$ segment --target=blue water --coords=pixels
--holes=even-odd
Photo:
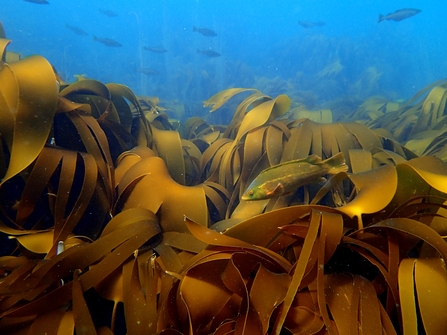
[[[74,81],[79,74],[104,82],[115,82],[127,85],[138,95],[159,96],[162,102],[175,100],[181,103],[192,103],[205,100],[215,93],[229,87],[255,87],[270,95],[289,94],[292,99],[314,107],[340,97],[350,97],[362,99],[379,94],[391,99],[406,99],[427,84],[447,76],[447,26],[443,13],[447,6],[443,0],[423,1],[371,1],[287,0],[277,1],[167,0],[107,1],[75,0],[48,0],[51,4],[41,5],[18,0],[4,0],[0,8],[0,17],[11,43],[7,50],[19,52],[24,56],[39,54],[47,58],[67,82]],[[387,14],[402,8],[417,8],[423,10],[420,14],[399,22],[389,21],[377,23],[379,14]],[[93,40],[93,36],[115,39],[123,46],[113,49]],[[219,36],[207,37],[193,31],[193,26],[211,28]],[[323,75],[321,71],[337,61],[342,67],[339,72]],[[326,22],[324,26],[305,29],[297,21]],[[67,24],[78,27],[87,32],[89,36],[78,36],[64,26]],[[144,50],[144,46],[156,46],[166,48],[167,53],[157,54]],[[197,53],[197,49],[217,51],[222,57],[212,58]],[[149,76],[140,72],[141,69],[155,69],[159,74]],[[101,13],[99,9],[115,11],[118,17],[109,17]]]

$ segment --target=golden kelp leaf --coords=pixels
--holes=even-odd
[[[445,242],[441,236],[434,230],[430,227],[422,223],[415,220],[404,218],[392,218],[381,221],[370,226],[365,228],[365,229],[377,227],[380,228],[386,228],[406,233],[411,235],[419,239],[424,241],[433,247],[442,257],[442,258],[447,259],[447,246]]]
[[[362,214],[368,214],[380,211],[388,205],[394,197],[398,183],[396,168],[391,165],[385,165],[385,166],[372,170],[357,174],[350,174],[349,177],[355,186],[357,194],[353,200],[347,204],[338,208],[338,210],[346,214],[352,218],[357,217],[359,221],[359,228],[361,229],[363,225],[362,220]],[[378,194],[382,195],[379,197],[376,195]]]
[[[361,329],[363,334],[378,335],[383,334],[384,328],[381,317],[389,317],[381,312],[383,308],[377,296],[373,284],[361,276],[348,274],[330,274],[325,276],[325,287],[326,299],[330,312],[334,319],[339,334],[357,334]],[[391,323],[388,319],[386,323]]]
[[[373,160],[372,153],[369,151],[362,149],[350,149],[349,152],[349,156],[351,164],[350,168],[353,173],[358,173],[365,172],[372,169],[373,165]]]
[[[229,329],[234,329],[235,333],[263,334],[262,329],[269,327],[269,320],[276,305],[280,304],[286,292],[290,278],[286,271],[291,267],[285,260],[278,255],[260,247],[250,245],[233,238],[226,237],[216,232],[212,232],[186,218],[186,223],[193,235],[205,242],[210,242],[220,247],[210,247],[192,258],[185,266],[177,294],[177,306],[181,328],[184,332],[202,330],[207,333],[214,332],[218,326],[220,332],[224,321],[234,320]],[[270,295],[264,299],[258,293],[269,286]],[[250,275],[255,277],[252,285],[248,286]]]
[[[131,131],[132,121],[132,111],[125,99],[131,102],[132,104],[137,103],[137,99],[135,95],[131,91],[127,86],[111,83],[105,84],[111,95],[111,99],[119,117],[119,123],[129,132]]]
[[[433,156],[425,156],[408,161],[397,165],[397,171],[400,181],[393,202],[397,204],[405,202],[410,196],[419,195],[428,195],[432,194],[436,195],[440,192],[447,194],[447,189],[446,185],[447,179],[447,167],[445,163],[439,159]]]
[[[6,39],[6,34],[2,23],[0,21],[0,38],[4,39],[5,37]]]
[[[73,314],[75,323],[75,327],[76,333],[84,333],[88,334],[97,335],[96,330],[85,300],[83,296],[83,289],[81,283],[79,279],[80,270],[75,270],[74,274],[72,294],[73,308]]]
[[[213,126],[201,118],[199,117],[191,117],[182,124],[179,131],[181,138],[188,139],[196,139],[201,137],[207,134],[214,132]]]
[[[443,84],[432,89],[424,101],[422,105],[422,115],[418,119],[412,130],[412,134],[415,134],[423,130],[430,129],[434,127],[439,121],[442,117],[446,106],[447,98],[447,84]]]
[[[60,327],[65,314],[67,313],[67,307],[64,307],[52,310],[46,313],[40,314],[37,316],[32,325],[29,332],[30,334],[34,333],[35,334],[41,333],[45,334],[56,334],[56,333]]]
[[[401,301],[403,329],[405,333],[417,334],[419,329],[424,328],[426,334],[438,334],[442,333],[447,325],[446,322],[445,312],[447,307],[445,298],[447,291],[446,269],[444,260],[440,258],[431,258],[427,259],[403,259],[399,267],[399,284],[400,288],[399,293]]]
[[[330,78],[336,76],[339,72],[343,70],[344,66],[341,64],[339,59],[337,59],[337,60],[329,64],[323,69],[317,73],[317,77],[320,79],[325,78]]]
[[[205,194],[203,190],[200,186],[191,187],[183,186],[175,182],[170,176],[165,163],[161,158],[155,157],[151,157],[142,160],[136,164],[132,166],[124,176],[118,188],[119,199],[118,202],[119,206],[117,209],[123,210],[135,207],[144,207],[159,215],[163,231],[168,231],[187,232],[182,216],[187,215],[196,221],[206,226],[208,223],[208,213]]]
[[[37,206],[42,203],[42,199],[50,198],[49,202],[54,220],[54,231],[53,244],[46,251],[51,254],[56,251],[57,243],[66,239],[80,222],[95,194],[99,195],[96,186],[98,179],[98,172],[96,163],[91,155],[53,148],[43,148],[29,176],[18,205],[16,221],[19,226],[24,226],[33,212],[38,211]],[[101,226],[100,222],[95,225],[90,224],[89,231],[94,234],[100,230]],[[40,249],[49,247],[43,243]],[[104,211],[98,209],[98,213]]]
[[[6,55],[5,60],[6,63],[13,63],[18,61],[22,59],[21,55],[19,53],[8,51],[6,51]]]
[[[96,292],[102,297],[113,302],[113,309],[111,315],[111,328],[115,329],[116,318],[118,303],[124,301],[124,292],[123,279],[122,268],[118,268],[106,277],[102,279],[99,283],[94,286]]]
[[[74,321],[73,312],[71,311],[67,311],[64,315],[61,321],[57,335],[74,334]]]
[[[270,96],[265,95],[260,92],[256,91],[256,92],[250,95],[243,100],[237,107],[234,113],[231,121],[226,128],[223,137],[234,139],[245,116],[250,110],[254,108],[263,103],[272,99]]]
[[[6,310],[2,309],[2,316],[16,316],[31,315],[47,311],[60,306],[71,299],[72,281],[54,289],[54,282],[58,282],[60,278],[65,278],[77,268],[86,268],[93,264],[96,264],[79,277],[84,291],[96,285],[120,266],[140,247],[149,240],[160,233],[159,226],[149,218],[145,221],[137,221],[132,224],[111,233],[90,244],[71,248],[47,261],[37,268],[25,281],[21,280],[15,284],[22,287],[26,285],[29,290],[25,296],[20,292],[20,297],[30,302],[13,309]],[[53,289],[42,294],[49,286]]]
[[[53,238],[54,234],[53,231],[46,231],[33,234],[29,234],[15,237],[10,237],[17,239],[20,244],[25,248],[30,251],[34,253],[40,254],[44,254],[48,253],[51,248],[53,244]]]
[[[2,32],[4,33],[3,28],[1,25],[0,27],[0,66],[1,64],[0,69],[5,65],[2,63],[6,61],[6,49],[7,45],[12,41],[6,38]]]
[[[293,274],[291,283],[288,288],[287,293],[281,306],[277,319],[276,319],[272,334],[279,335],[294,299],[305,273],[306,266],[310,260],[312,249],[317,237],[321,222],[321,214],[313,210],[308,232],[304,241],[302,249]]]
[[[330,109],[323,109],[312,111],[305,108],[303,107],[305,106],[302,106],[291,109],[287,114],[289,119],[293,119],[294,120],[306,118],[314,122],[323,123],[332,123],[332,113]]]
[[[204,101],[204,107],[208,107],[211,106],[212,108],[210,112],[212,112],[218,109],[219,108],[235,95],[242,92],[251,91],[257,91],[256,89],[236,88],[232,88],[225,90],[221,91],[210,98],[208,100]]]
[[[170,176],[178,183],[182,185],[186,185],[185,176],[185,162],[183,157],[183,153],[181,140],[178,132],[174,131],[166,130],[160,130],[155,127],[151,127],[152,132],[153,136],[154,145],[153,149],[158,155],[158,156],[164,160],[168,169]]]
[[[261,265],[257,272],[250,290],[250,302],[258,313],[262,326],[262,334],[267,334],[270,319],[275,309],[283,300],[286,294],[288,286],[290,283],[290,276],[284,273],[280,274],[274,273],[266,269]]]
[[[9,113],[13,116],[14,122],[14,129],[12,146],[11,151],[11,157],[7,171],[0,185],[23,170],[33,162],[44,146],[48,138],[52,126],[52,122],[57,103],[58,88],[56,82],[56,77],[50,64],[43,57],[37,56],[30,56],[18,62],[3,67],[0,71],[12,72],[13,76],[9,76],[5,81],[5,76],[0,76],[1,81],[0,86],[10,90],[14,87],[18,90],[19,98],[8,112],[5,109],[4,113]],[[10,130],[12,125],[7,126]]]
[[[136,146],[130,150],[123,152],[118,158],[116,162],[117,166],[115,170],[115,185],[118,186],[123,176],[127,171],[130,167],[139,162],[141,159],[156,156],[154,151],[147,147],[140,146]]]
[[[156,330],[156,322],[151,322],[147,319],[150,312],[149,308],[150,304],[146,302],[146,298],[139,278],[138,263],[136,259],[134,259],[124,264],[123,269],[124,307],[124,311],[126,322],[126,329],[129,334],[141,334],[154,333]]]
[[[291,102],[289,98],[285,95],[280,95],[275,99],[269,100],[255,107],[246,114],[242,122],[234,140],[223,156],[220,166],[219,179],[219,183],[232,192],[232,190],[239,177],[240,169],[240,164],[238,164],[237,157],[238,154],[236,149],[242,137],[252,130],[265,124],[266,122],[282,115],[289,109]]]

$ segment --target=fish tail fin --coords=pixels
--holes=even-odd
[[[99,39],[94,35],[93,36],[93,40],[96,41]]]
[[[346,172],[348,171],[348,167],[346,164],[343,153],[341,152],[340,152],[322,162],[328,169],[328,174],[336,174],[340,172]]]
[[[379,23],[384,20],[384,15],[380,14],[379,15],[378,23]]]

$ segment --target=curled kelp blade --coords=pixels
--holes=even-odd
[[[137,249],[152,238],[160,233],[158,223],[149,215],[146,219],[133,221],[133,223],[117,229],[106,236],[92,243],[71,248],[63,252],[46,262],[39,264],[27,281],[23,282],[23,275],[11,276],[8,287],[3,287],[2,290],[18,289],[24,285],[29,285],[25,299],[26,303],[17,305],[15,309],[4,310],[4,306],[10,304],[5,301],[0,302],[0,308],[2,312],[2,317],[12,317],[22,315],[35,315],[49,311],[70,301],[73,282],[69,280],[71,275],[77,269],[85,269],[92,265],[96,265],[78,277],[82,284],[82,290],[85,291],[99,283],[104,277],[109,275],[125,261]],[[68,279],[63,286],[53,286],[60,278]],[[60,266],[62,260],[66,266]],[[19,292],[19,298],[24,294]],[[120,220],[119,217],[113,220]],[[46,290],[45,294],[40,294]],[[20,302],[21,298],[15,302]]]
[[[204,107],[208,107],[211,106],[212,108],[210,112],[212,112],[218,109],[219,108],[235,95],[241,93],[241,92],[252,91],[257,91],[256,89],[238,88],[232,88],[230,89],[224,90],[216,94],[204,102]]]
[[[180,184],[185,185],[186,181],[185,161],[183,155],[182,143],[178,132],[169,130],[160,130],[155,127],[150,127],[153,135],[154,150],[160,158],[161,157],[165,162],[171,177]]]
[[[10,146],[10,159],[7,172],[3,178],[2,183],[19,173],[34,161],[48,140],[52,124],[52,120],[56,110],[58,89],[54,72],[47,60],[39,56],[30,56],[18,62],[4,65],[0,71],[2,94],[12,94],[17,96],[17,100],[3,106],[2,129],[6,137],[6,141]]]
[[[182,278],[177,290],[176,297],[177,313],[180,328],[184,332],[193,331],[204,328],[210,333],[221,327],[223,321],[235,320],[229,328],[235,327],[242,332],[249,332],[253,334],[262,334],[264,330],[269,328],[275,306],[280,304],[284,298],[290,278],[286,271],[289,265],[277,255],[265,249],[250,245],[236,239],[223,236],[216,232],[211,232],[187,219],[186,223],[192,234],[205,242],[211,242],[221,247],[207,249],[192,258],[182,271]],[[271,292],[261,300],[259,293],[269,287]],[[252,284],[248,286],[246,281],[250,281],[247,276],[253,276]],[[236,310],[230,306],[237,306]]]
[[[183,216],[188,215],[196,221],[206,226],[208,225],[208,213],[204,189],[199,186],[190,187],[181,185],[174,181],[171,177],[164,161],[158,157],[148,157],[133,165],[124,175],[118,187],[118,201],[115,207],[115,211],[120,211],[128,208],[137,207],[143,207],[148,209],[160,216],[162,228],[166,231],[173,231],[184,232],[187,230],[183,221]],[[152,195],[150,197],[146,196],[148,192]]]
[[[445,297],[447,294],[447,282],[445,261],[441,258],[413,259],[409,258],[402,261],[399,267],[399,275],[400,297],[402,308],[402,322],[404,332],[409,333],[413,332],[417,333],[419,329],[423,328],[426,334],[437,334],[444,331],[446,324],[446,319],[440,315],[439,311],[443,311],[447,308]]]

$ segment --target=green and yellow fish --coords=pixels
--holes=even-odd
[[[317,181],[327,174],[336,174],[340,172],[345,172],[349,169],[341,152],[325,160],[316,155],[312,155],[305,158],[286,162],[268,168],[262,171],[252,182],[242,196],[242,200],[261,200],[284,195],[290,194],[295,191],[298,187]]]

